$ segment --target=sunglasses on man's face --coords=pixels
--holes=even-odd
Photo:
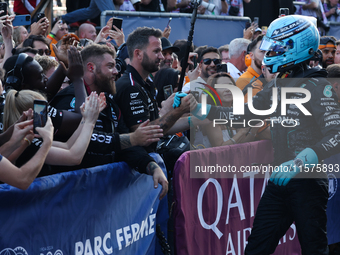
[[[217,58],[213,59],[207,58],[205,59],[203,59],[203,63],[206,65],[210,65],[212,61],[215,65],[221,64],[221,59],[215,59]]]
[[[43,50],[45,49],[38,49],[38,54],[41,56],[43,56],[45,52],[45,55],[50,56],[51,54],[51,50],[47,49]]]

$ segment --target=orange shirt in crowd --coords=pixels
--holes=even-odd
[[[51,51],[51,55],[49,56],[55,57],[55,54],[53,49],[52,44],[57,44],[58,41],[54,38],[49,35],[46,37],[51,40],[51,42],[49,46]]]
[[[254,97],[257,93],[263,89],[263,84],[261,80],[259,79],[255,80],[252,84],[251,89],[252,87],[252,97]],[[248,101],[248,93],[246,93],[244,99],[246,104]]]
[[[257,73],[250,65],[245,72],[238,78],[236,82],[236,86],[242,90],[243,90],[245,86],[254,80],[259,77],[260,74],[257,74]]]

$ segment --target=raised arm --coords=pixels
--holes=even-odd
[[[24,121],[32,119],[31,118],[32,113],[33,115],[32,109],[28,109],[30,110],[23,112],[23,113],[18,120],[5,131],[4,132],[0,134],[0,146],[4,145],[5,143],[9,141],[12,136],[12,135],[15,125],[19,123]]]
[[[46,163],[52,165],[76,165],[80,164],[86,151],[90,141],[92,132],[95,124],[97,120],[99,113],[99,104],[98,95],[94,92],[93,92],[82,107],[82,112],[83,118],[77,129],[71,137],[70,142],[66,142],[66,145],[62,145],[61,143],[53,143],[55,144],[51,149],[46,159]]]
[[[12,56],[12,52],[13,46],[12,42],[13,36],[13,28],[11,20],[9,16],[7,15],[6,14],[6,19],[2,19],[1,21],[2,23],[2,27],[1,32],[3,37],[3,41],[5,46],[5,52],[4,57],[1,63],[0,64],[0,68],[2,68],[7,59]]]
[[[83,67],[83,63],[81,55],[79,51],[73,46],[72,45],[68,51],[68,63],[69,63],[66,75],[72,82],[74,84],[75,98],[75,111],[76,113],[80,113],[80,108],[85,101],[86,95],[86,93],[83,78],[84,72]]]
[[[26,135],[28,135],[31,131],[33,127],[33,120],[28,120],[23,122],[14,125],[14,129],[10,140],[2,146],[0,148],[0,154],[3,156],[7,158],[17,149],[23,144],[29,144],[24,139]]]
[[[38,128],[36,129],[39,134],[43,139],[43,143],[35,155],[25,164],[19,168],[14,165],[8,160],[4,156],[0,162],[0,177],[1,181],[18,188],[23,189],[27,189],[34,180],[40,171],[44,163],[46,157],[51,146],[53,137],[53,125],[49,117],[48,120],[44,128]]]
[[[83,80],[82,78],[84,73],[83,71],[82,60],[80,54],[74,46],[68,46],[68,49],[66,49],[67,55],[67,62],[60,61],[60,64],[57,69],[48,80],[46,84],[46,92],[51,100],[54,96],[59,90],[64,80],[65,76],[68,76],[73,83],[75,84],[75,88],[76,98],[78,102],[76,102],[76,109],[78,109],[84,101],[86,96],[85,89],[83,85]],[[58,59],[62,57],[59,57],[65,55],[61,53],[55,49],[55,53]]]

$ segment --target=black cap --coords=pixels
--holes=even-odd
[[[333,38],[329,37],[325,36],[327,37],[321,37],[320,40],[320,45],[326,45],[330,42],[335,45],[336,45],[336,42]]]
[[[172,46],[172,45],[168,39],[164,37],[162,37],[161,40],[162,46],[162,50],[171,49],[172,51],[173,52],[177,52],[181,50],[178,47],[174,46]]]

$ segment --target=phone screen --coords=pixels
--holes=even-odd
[[[254,17],[254,23],[258,25],[259,23],[259,17]]]
[[[115,26],[120,30],[121,30],[122,26],[123,19],[117,18],[113,18],[112,29],[112,30],[116,30],[113,28],[113,24]]]
[[[36,133],[37,135],[36,128],[37,127],[44,127],[46,123],[47,119],[47,105],[48,105],[47,101],[41,100],[34,100],[34,114],[33,119],[34,133]]]
[[[163,87],[164,95],[165,100],[170,97],[173,92],[173,88],[172,85],[168,85]]]

